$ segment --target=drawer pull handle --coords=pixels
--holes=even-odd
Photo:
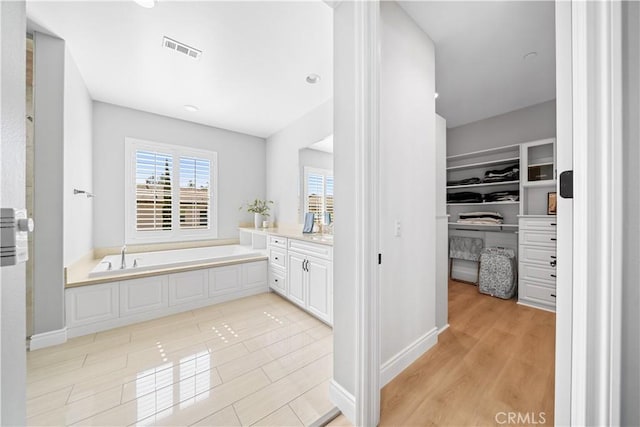
[[[556,256],[550,256],[551,259],[556,259]]]
[[[550,223],[551,226],[555,226],[558,224],[554,223]]]
[[[278,280],[278,279],[274,279],[274,280],[277,284]]]
[[[275,260],[278,260],[278,257],[274,257]]]
[[[556,262],[556,260],[552,260],[551,262],[550,260],[550,264],[552,267],[556,267],[557,260]]]
[[[551,277],[556,278],[556,275],[554,274],[550,274]]]
[[[556,298],[556,294],[550,294],[550,296]]]
[[[556,241],[556,238],[550,238],[551,241]]]

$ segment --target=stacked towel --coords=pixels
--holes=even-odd
[[[474,192],[459,192],[457,193],[451,193],[447,194],[447,199],[448,203],[480,203],[484,200],[482,194]]]
[[[519,190],[512,190],[510,191],[500,191],[484,194],[483,198],[485,202],[490,202],[513,201],[519,201]]]
[[[464,224],[476,224],[480,225],[485,224],[491,225],[502,224],[504,220],[502,215],[497,212],[469,212],[465,213],[460,213],[457,223]]]
[[[519,165],[513,165],[499,170],[492,170],[486,171],[484,177],[483,182],[487,183],[494,182],[511,181],[519,179]]]

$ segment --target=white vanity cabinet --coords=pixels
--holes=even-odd
[[[290,239],[288,251],[288,298],[325,322],[332,324],[332,302],[333,286],[332,263],[332,247],[328,246]]]

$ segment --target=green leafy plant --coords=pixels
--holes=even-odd
[[[251,213],[255,213],[260,214],[266,217],[269,217],[270,204],[273,204],[273,201],[262,200],[260,199],[256,199],[252,202],[246,203],[246,210]],[[245,206],[241,206],[240,209],[241,210]]]

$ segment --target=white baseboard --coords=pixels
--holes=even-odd
[[[332,379],[329,386],[329,392],[330,400],[354,426],[355,424],[356,413],[355,402],[355,396],[350,393],[339,384]]]
[[[442,327],[438,329],[438,335],[439,335],[448,329],[449,329],[450,325],[448,323]]]
[[[67,340],[67,327],[61,329],[33,335],[30,337],[29,344],[29,350],[32,351],[48,347],[65,343]]]
[[[415,341],[390,359],[381,366],[380,381],[380,387],[383,387],[404,370],[434,345],[437,343],[438,329],[434,327],[434,328]]]

